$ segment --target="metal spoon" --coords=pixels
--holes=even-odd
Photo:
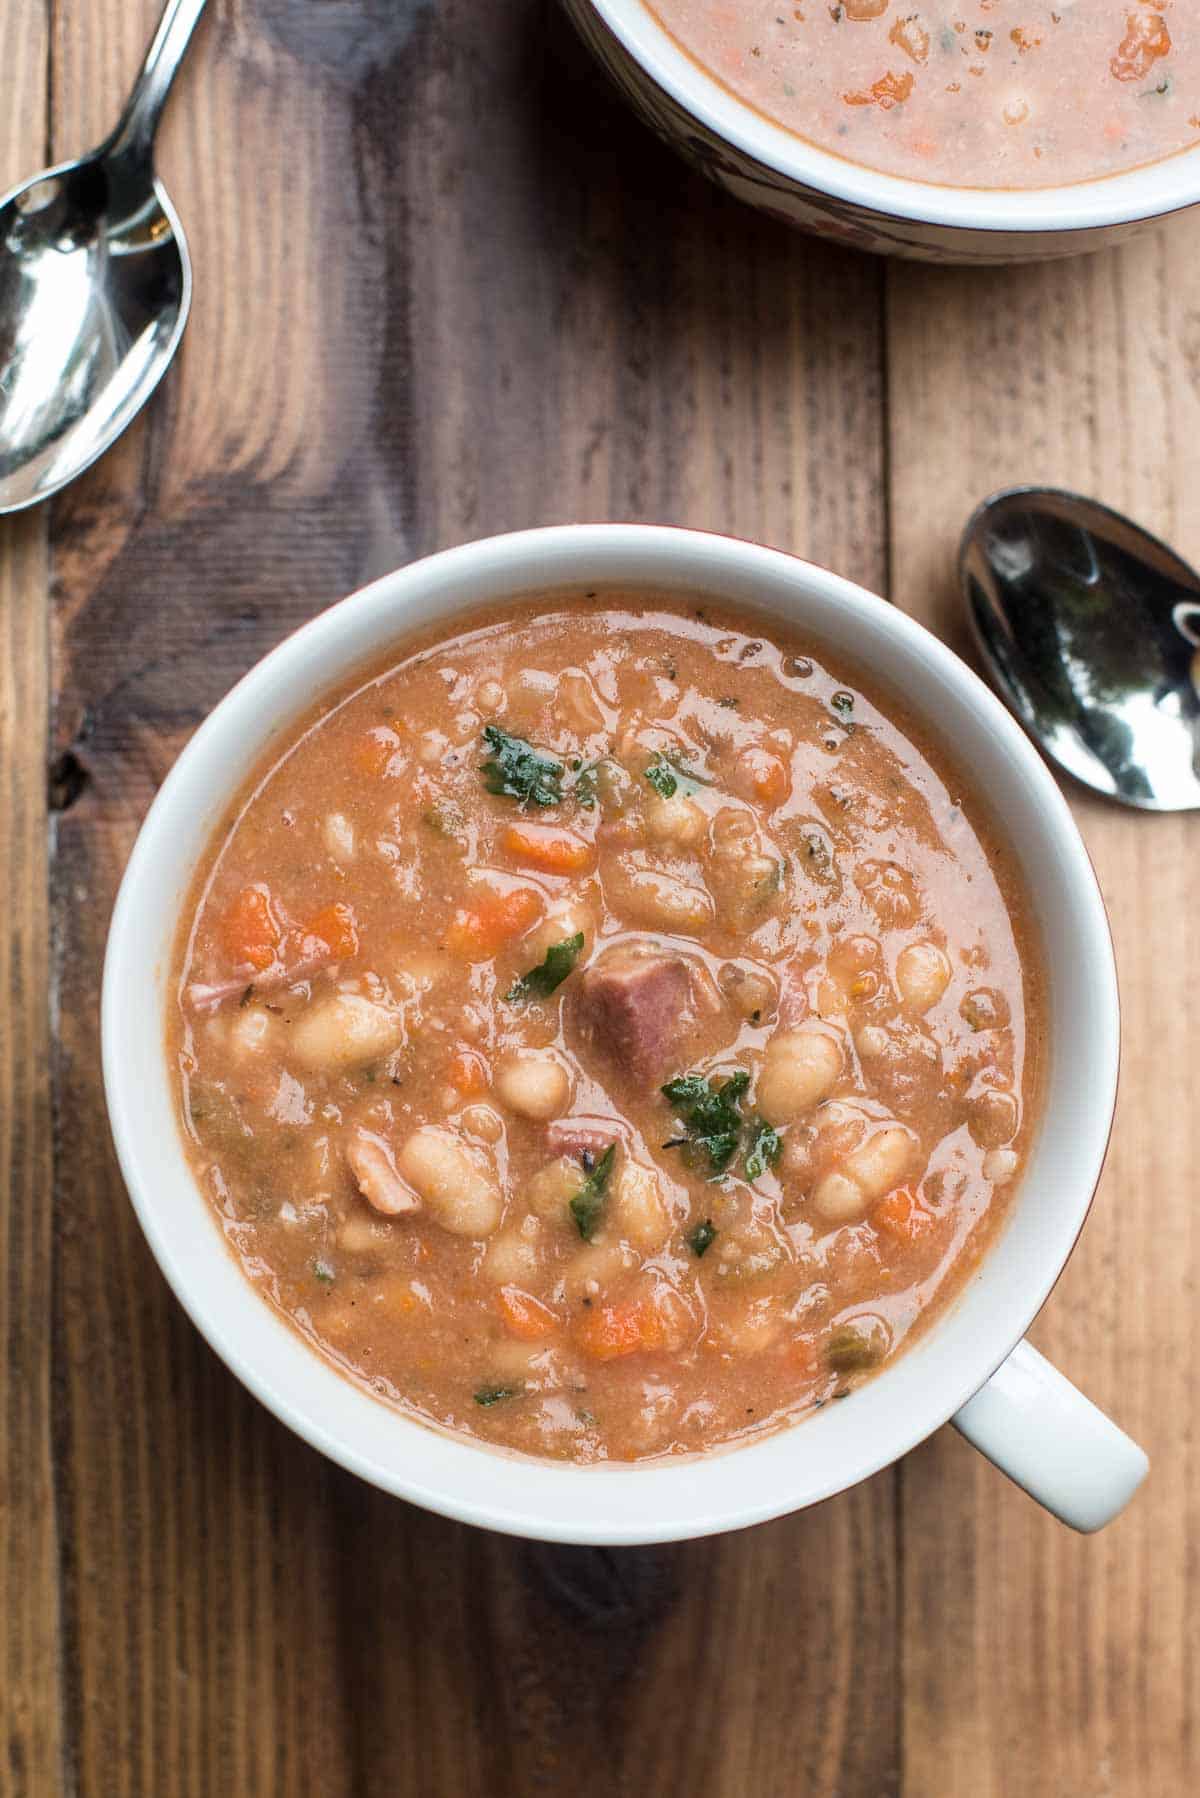
[[[128,426],[161,379],[181,338],[190,304],[193,277],[185,240],[168,196],[153,172],[154,131],[205,0],[168,0],[136,85],[114,132],[92,154],[45,171],[0,200],[0,514],[20,510],[57,492],[96,460]]]
[[[980,650],[1003,697],[1052,761],[1093,789],[1134,807],[1164,811],[1200,808],[1200,576],[1162,542],[1103,505],[1066,491],[1028,487],[1000,492],[981,504],[967,525],[960,552],[960,571],[967,607]]]

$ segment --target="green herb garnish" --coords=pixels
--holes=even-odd
[[[335,1276],[335,1272],[332,1266],[326,1261],[322,1259],[316,1259],[313,1264],[313,1274],[318,1281],[328,1284],[333,1283]]]
[[[778,1162],[782,1144],[778,1133],[762,1119],[755,1119],[750,1126],[750,1138],[746,1153],[745,1166],[746,1179],[753,1181]]]
[[[693,770],[684,765],[675,753],[667,752],[656,752],[651,762],[644,772],[644,777],[663,799],[672,799],[682,784],[685,791],[698,789],[708,783]]]
[[[489,1408],[501,1402],[521,1395],[524,1389],[520,1386],[486,1386],[477,1390],[474,1395],[474,1402],[484,1408]]]
[[[750,1083],[750,1075],[740,1069],[715,1088],[708,1077],[689,1075],[675,1079],[660,1089],[683,1122],[685,1133],[662,1144],[664,1148],[680,1147],[687,1166],[699,1167],[715,1180],[724,1176],[740,1149],[743,1156],[743,1175],[752,1182],[778,1161],[782,1146],[779,1134],[760,1117],[744,1117],[740,1105]]]
[[[678,1078],[661,1087],[662,1092],[675,1108],[684,1125],[685,1136],[669,1140],[663,1147],[681,1147],[688,1166],[706,1162],[710,1177],[720,1177],[738,1150],[743,1122],[739,1109],[740,1101],[750,1083],[750,1074],[738,1070],[714,1090],[706,1077],[693,1075]]]
[[[483,741],[492,754],[481,766],[487,791],[497,795],[515,798],[523,808],[530,804],[545,807],[561,803],[563,764],[542,756],[528,741],[511,735],[495,725],[486,725],[483,731]]]
[[[584,933],[578,933],[550,947],[541,963],[517,979],[504,996],[505,1003],[520,1004],[531,998],[544,998],[552,994],[573,970],[584,945]]]
[[[598,784],[597,777],[601,762],[597,761],[586,765],[575,764],[575,778],[571,786],[571,793],[579,805],[586,809],[593,809],[598,801]]]
[[[569,1203],[569,1209],[581,1236],[586,1241],[591,1241],[600,1225],[607,1204],[607,1189],[615,1157],[615,1144],[610,1144]]]
[[[702,1258],[715,1239],[717,1231],[711,1221],[707,1219],[696,1225],[688,1235],[687,1240],[690,1247],[698,1258]]]
[[[826,1360],[830,1368],[838,1374],[864,1370],[877,1364],[884,1357],[881,1345],[865,1332],[848,1325],[837,1328],[830,1337],[825,1350]]]
[[[676,795],[678,788],[678,778],[664,759],[652,762],[645,772],[645,777],[662,799],[670,799]]]

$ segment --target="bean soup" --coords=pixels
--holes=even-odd
[[[994,1235],[1020,1172],[1037,1112],[1044,1007],[1038,948],[1013,860],[967,780],[885,695],[773,624],[676,599],[610,594],[545,599],[408,643],[320,706],[250,780],[216,834],[181,923],[168,1033],[188,1154],[231,1247],[266,1299],[343,1371],[415,1417],[512,1449],[587,1462],[690,1452],[744,1438],[848,1397],[955,1295]]]
[[[744,101],[779,124],[825,149],[888,173],[957,186],[1031,188],[1078,182],[1154,161],[1200,141],[1200,16],[1183,0],[935,0],[913,7],[910,0],[690,0],[648,0],[649,8],[691,56]]]

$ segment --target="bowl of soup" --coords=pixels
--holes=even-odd
[[[936,260],[991,262],[1072,254],[1123,238],[1145,221],[1193,204],[1200,195],[1200,21],[1183,0],[1026,0],[1017,5],[971,0],[913,6],[906,0],[843,0],[781,5],[759,0],[564,0],[579,30],[634,105],[653,128],[735,195],[796,224],[868,249]]]
[[[114,913],[103,986],[104,1069],[114,1136],[134,1205],[161,1268],[204,1334],[253,1392],[312,1443],[388,1491],[489,1527],[566,1541],[655,1541],[740,1526],[823,1498],[884,1466],[950,1417],[1037,1496],[1081,1528],[1117,1510],[1145,1470],[1140,1451],[1021,1340],[1081,1228],[1107,1143],[1117,1068],[1116,992],[1107,924],[1088,861],[1055,784],[1001,705],[941,643],[881,600],[785,554],[696,532],[577,525],[470,544],[400,570],[313,620],[251,672],[197,732],[161,790],[136,844]]]

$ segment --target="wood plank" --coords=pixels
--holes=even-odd
[[[1192,1721],[1200,1695],[1200,1628],[1186,1578],[1199,1519],[1191,1372],[1196,1356],[1194,1198],[1200,1127],[1193,1094],[1194,1014],[1182,1000],[1200,979],[1200,942],[1184,921],[1194,916],[1195,820],[1133,816],[1075,791],[1070,795],[1111,911],[1124,1003],[1123,1083],[1109,1166],[1080,1247],[1034,1332],[1039,1346],[1149,1448],[1152,1476],[1128,1514],[1099,1539],[1072,1537],[945,1432],[904,1465],[905,1790],[973,1793],[977,1796],[1195,1791],[1200,1763]],[[895,266],[888,277],[894,597],[961,648],[965,642],[952,566],[958,536],[971,506],[988,491],[1016,481],[1062,483],[1106,499],[1200,557],[1200,451],[1192,284],[1200,222],[1178,220],[1117,253],[1045,268],[950,273]]]
[[[52,1453],[50,1317],[54,1215],[51,1200],[48,968],[46,755],[48,687],[48,584],[45,517],[36,514],[0,523],[0,915],[4,919],[0,943],[0,1237],[4,1245],[0,1305],[0,1587],[5,1596],[0,1623],[0,1792],[8,1798],[29,1798],[58,1789],[63,1776],[59,1567]],[[42,166],[47,151],[47,24],[41,9],[0,0],[0,35],[5,45],[5,105],[0,114],[0,192]]]
[[[316,8],[295,0],[219,13],[173,105],[162,162],[196,255],[198,298],[181,365],[147,421],[62,504],[56,522],[57,745],[79,764],[76,800],[59,819],[54,880],[64,1027],[57,1065],[61,1299],[69,1502],[73,1708],[82,1793],[525,1794],[532,1791],[734,1794],[896,1792],[898,1775],[894,1476],[806,1515],[719,1543],[634,1556],[543,1550],[475,1534],[389,1501],[324,1466],[255,1408],[201,1345],[158,1279],[127,1209],[105,1139],[95,1053],[97,967],[110,900],[140,815],[174,754],[203,713],[264,648],[322,604],[406,556],[486,531],[565,518],[654,516],[766,536],[879,584],[883,573],[880,266],[797,237],[737,207],[691,176],[636,126],[541,0]],[[85,135],[119,85],[132,28],[116,0],[61,28],[55,128]]]

